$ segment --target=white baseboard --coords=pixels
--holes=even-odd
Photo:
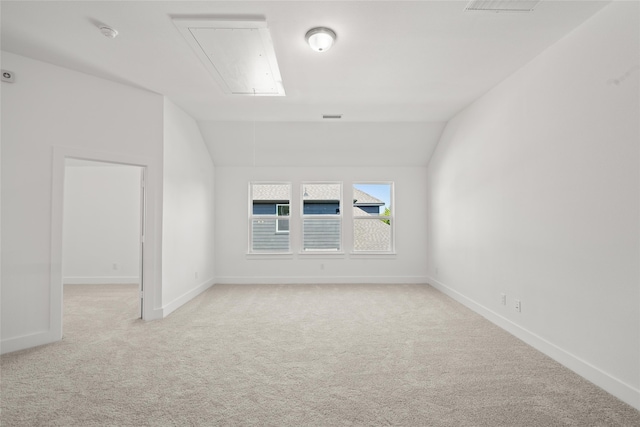
[[[46,331],[12,338],[0,340],[0,354],[9,353],[59,341],[60,337],[53,336],[50,331]],[[166,316],[210,287],[214,284],[214,280],[210,279],[160,309],[155,309],[145,314],[145,320],[148,321],[160,319]],[[98,280],[94,281],[86,280],[92,278],[71,278],[79,280],[75,283],[72,281],[68,283],[65,277],[65,284],[110,284],[116,284],[113,277],[102,283]],[[123,277],[122,284],[132,284],[131,278]],[[94,278],[97,279],[105,279],[103,278]]]
[[[55,337],[48,331],[46,331],[7,339],[0,341],[0,354],[4,354],[26,349],[59,341],[59,337]]]
[[[149,321],[158,320],[163,318],[163,309],[161,308],[156,308],[152,310],[147,310],[147,312],[145,312],[144,321]]]
[[[111,276],[89,277],[63,277],[63,284],[78,284],[97,285],[120,284],[139,284],[141,279],[137,276]]]
[[[293,276],[289,277],[281,276],[220,276],[216,278],[216,283],[221,284],[300,284],[422,284],[427,283],[428,279],[426,276]]]
[[[474,301],[432,277],[428,277],[427,282],[433,287],[469,308],[523,341],[596,385],[626,403],[640,410],[640,390],[608,374],[597,367],[587,362],[493,311]]]
[[[163,306],[162,311],[162,317],[165,317],[183,305],[211,287],[215,283],[215,279],[211,279],[204,282],[195,288],[185,293],[171,302]]]

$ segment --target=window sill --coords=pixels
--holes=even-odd
[[[349,258],[356,259],[397,259],[397,253],[393,252],[373,252],[375,251],[367,252],[363,251],[361,252],[352,252],[349,254]]]
[[[341,251],[302,251],[298,253],[299,257],[303,258],[307,257],[320,258],[345,258],[345,253]]]
[[[246,259],[293,259],[293,252],[265,252],[263,253],[255,252],[246,254]]]

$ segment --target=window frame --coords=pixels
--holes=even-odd
[[[355,185],[389,185],[389,215],[380,214],[374,218],[383,221],[389,221],[390,231],[390,235],[389,250],[384,251],[380,250],[368,250],[356,249],[356,237],[355,233],[356,227],[356,221],[361,220],[373,220],[371,215],[357,215],[352,210],[352,243],[351,254],[360,256],[375,255],[373,256],[390,255],[396,255],[395,228],[396,219],[395,210],[395,183],[392,181],[355,181],[351,183],[351,200],[353,201],[355,197]],[[354,208],[352,201],[351,207]]]
[[[276,210],[274,214],[254,214],[254,185],[284,185],[288,186],[288,205],[291,206],[291,199],[293,186],[291,182],[283,181],[250,181],[248,184],[248,246],[248,250],[247,254],[256,256],[267,255],[292,255],[292,243],[289,231],[278,231],[279,218],[277,205],[287,205],[284,203],[274,203]],[[271,249],[259,250],[254,249],[254,221],[261,221],[259,220],[271,221],[275,220],[276,228],[275,235],[287,235],[288,243],[288,248],[284,250]],[[283,219],[285,218],[289,220],[289,228],[291,228],[291,210],[289,207],[289,216],[282,215]]]
[[[330,257],[337,255],[340,256],[344,255],[344,212],[345,208],[344,203],[344,186],[342,181],[304,181],[300,183],[300,205],[299,209],[300,217],[300,246],[299,255],[323,256]],[[339,228],[340,234],[338,242],[340,247],[335,250],[311,249],[305,249],[304,234],[304,227],[305,219],[326,219],[328,218],[334,218],[339,220]],[[312,185],[339,185],[338,213],[334,214],[304,214],[306,186]]]
[[[275,203],[276,212],[275,217],[276,215],[276,234],[289,234],[291,226],[291,200],[288,201],[290,202],[286,204],[280,203]],[[284,206],[288,207],[288,215],[279,215],[279,208]],[[288,228],[285,230],[280,229],[280,221],[288,221]],[[277,219],[282,216],[287,219]]]

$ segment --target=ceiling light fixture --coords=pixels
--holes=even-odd
[[[101,32],[105,37],[113,39],[114,38],[118,35],[118,31],[111,27],[104,25],[99,27],[99,28]]]
[[[314,51],[320,52],[324,52],[330,49],[334,43],[336,39],[336,33],[332,30],[328,28],[322,27],[317,27],[310,30],[306,33],[305,38],[307,42]]]

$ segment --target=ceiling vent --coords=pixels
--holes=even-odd
[[[324,119],[340,119],[342,118],[342,114],[326,114],[321,117]]]
[[[174,23],[197,55],[225,93],[237,95],[266,96],[284,96],[285,93],[270,33],[265,20],[246,20],[242,21],[222,20],[193,20],[173,19]]]
[[[481,11],[498,13],[499,12],[531,12],[540,1],[541,0],[473,0],[466,6],[465,11]]]

